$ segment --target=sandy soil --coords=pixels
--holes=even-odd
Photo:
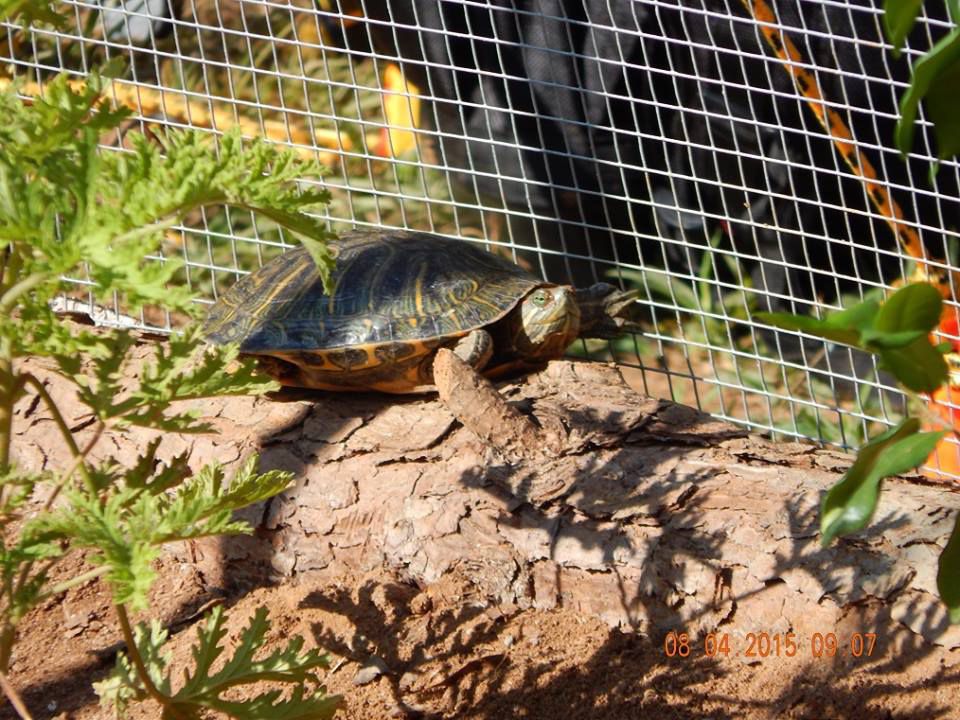
[[[872,657],[853,658],[847,650],[832,658],[813,656],[802,638],[797,657],[736,658],[734,654],[709,657],[696,645],[687,658],[667,657],[663,642],[613,629],[600,621],[563,610],[546,611],[494,606],[472,598],[469,586],[450,577],[424,590],[401,582],[386,571],[319,583],[308,578],[271,586],[224,589],[209,586],[194,565],[168,557],[159,562],[160,579],[154,591],[149,616],[162,618],[172,632],[173,663],[186,665],[196,625],[212,603],[223,602],[230,608],[229,646],[246,619],[262,604],[271,610],[270,647],[282,645],[293,633],[305,636],[308,646],[320,646],[330,654],[331,668],[323,679],[330,691],[344,696],[342,717],[359,720],[389,718],[676,718],[953,718],[960,681],[960,666],[932,660],[920,647],[890,647],[887,638],[879,638]],[[26,620],[11,675],[37,718],[105,718],[111,715],[99,706],[89,684],[109,671],[121,642],[104,585],[94,581],[33,612]],[[361,668],[379,658],[386,672],[359,686]],[[134,715],[155,718],[158,709],[145,704]],[[61,568],[66,574],[80,566],[79,558]],[[8,705],[1,717],[14,717]]]

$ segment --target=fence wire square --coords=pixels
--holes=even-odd
[[[176,0],[69,1],[69,26],[3,35],[4,81],[21,81],[21,93],[33,95],[58,71],[81,78],[108,59],[123,57],[128,71],[111,89],[117,102],[129,106],[140,129],[192,127],[217,135],[235,127],[321,161],[332,200],[325,213],[332,228],[416,229],[487,245],[553,282],[583,285],[602,280],[638,290],[649,313],[646,332],[614,342],[580,342],[571,353],[621,363],[630,382],[653,395],[673,398],[756,430],[850,447],[860,445],[873,427],[897,421],[904,399],[868,356],[762,326],[754,313],[771,309],[816,314],[883,292],[913,269],[918,259],[905,250],[814,114],[833,110],[849,129],[849,140],[876,169],[875,181],[898,203],[934,266],[952,267],[960,228],[960,165],[937,160],[929,124],[921,118],[915,150],[906,160],[892,148],[893,129],[912,61],[951,28],[945,16],[924,15],[899,59],[883,37],[879,4],[865,0],[776,2],[776,22],[758,22],[756,0],[589,0],[567,3],[544,0],[429,1],[343,0],[236,1]],[[180,277],[208,304],[233,282],[296,242],[251,215],[220,208],[170,232],[156,263],[176,256],[185,263]],[[169,332],[178,320],[159,308],[125,320],[132,327]],[[799,49],[794,59],[780,59],[765,40],[764,27],[773,28]],[[87,278],[78,277],[65,307],[90,304]],[[798,71],[815,84],[820,98],[802,96],[793,80]],[[100,314],[114,324],[125,318],[120,298]]]

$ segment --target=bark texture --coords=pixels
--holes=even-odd
[[[216,459],[231,466],[251,452],[261,452],[263,469],[280,468],[297,473],[296,487],[246,514],[258,530],[252,537],[202,542],[186,549],[208,576],[224,580],[266,572],[285,576],[306,573],[350,575],[386,564],[421,586],[454,572],[468,583],[470,600],[503,607],[574,608],[620,626],[661,635],[668,631],[754,633],[837,633],[841,644],[854,632],[877,632],[882,641],[931,643],[948,648],[960,647],[960,629],[950,628],[936,593],[937,558],[960,505],[960,496],[950,488],[913,478],[889,480],[871,529],[822,549],[817,528],[820,497],[852,461],[849,456],[799,443],[774,443],[682,406],[643,397],[629,388],[615,368],[597,363],[553,362],[544,372],[501,386],[496,397],[451,355],[437,360],[438,396],[407,399],[369,395],[283,393],[274,398],[228,398],[193,404],[216,428],[214,435],[162,437],[162,458],[190,448],[195,467]],[[18,461],[31,470],[64,466],[67,455],[42,404],[30,394],[17,405],[15,452]],[[139,430],[106,434],[97,453],[129,462],[156,433]],[[80,445],[93,428],[57,378],[36,364],[35,371],[70,411]]]

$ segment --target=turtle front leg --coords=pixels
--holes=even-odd
[[[452,349],[455,355],[477,371],[481,371],[491,360],[494,350],[493,337],[485,329],[475,329],[462,338],[458,342]]]

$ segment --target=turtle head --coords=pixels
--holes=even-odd
[[[528,293],[513,314],[509,324],[512,349],[519,357],[532,360],[546,360],[560,357],[578,335],[580,323],[580,314],[573,288],[563,286],[540,286]]]
[[[649,309],[645,310],[644,306],[637,302],[638,290],[622,291],[607,283],[598,283],[588,288],[576,290],[576,301],[580,309],[581,318],[580,327],[580,336],[586,338],[613,339],[627,332],[639,333],[643,331],[640,321],[649,316]]]

